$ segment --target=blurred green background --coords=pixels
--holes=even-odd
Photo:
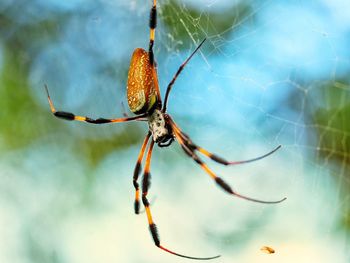
[[[230,159],[247,159],[263,154],[281,143],[283,148],[269,158],[256,163],[234,167],[222,167],[208,161],[209,165],[242,194],[266,200],[287,197],[287,201],[278,205],[255,204],[227,196],[175,144],[165,149],[156,148],[152,164],[152,187],[150,191],[153,212],[163,245],[181,253],[196,256],[222,255],[218,262],[349,262],[350,228],[350,96],[349,75],[350,5],[345,1],[310,1],[306,3],[291,1],[233,1],[159,0],[155,50],[162,94],[178,67],[204,37],[208,40],[178,79],[170,96],[169,111],[180,125],[198,144]],[[183,262],[180,258],[169,255],[155,248],[148,232],[146,215],[133,215],[133,196],[132,175],[138,152],[147,129],[145,123],[132,123],[94,126],[89,124],[59,120],[51,116],[43,85],[48,84],[56,108],[85,116],[113,118],[122,116],[129,61],[133,48],[140,47],[147,48],[149,35],[148,18],[151,1],[88,0],[46,1],[4,0],[0,5],[0,262]],[[276,248],[276,254],[266,255],[259,250],[264,244]]]

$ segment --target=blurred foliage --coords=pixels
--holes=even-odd
[[[0,112],[0,116],[2,123],[0,131],[5,144],[5,149],[14,149],[24,147],[31,143],[48,132],[47,127],[53,127],[47,125],[46,120],[39,106],[32,100],[30,87],[28,85],[28,74],[31,63],[31,58],[35,56],[39,48],[44,46],[51,35],[49,34],[43,34],[40,32],[53,32],[52,28],[53,24],[48,22],[44,22],[29,25],[23,24],[21,25],[17,23],[15,18],[10,18],[0,14],[0,34],[2,41],[4,52],[4,58],[2,70],[0,74],[0,101],[3,110]],[[38,36],[45,35],[41,37]]]
[[[350,85],[348,82],[340,81],[331,81],[318,89],[324,93],[323,95],[325,102],[325,108],[318,108],[314,114],[314,121],[319,125],[318,132],[321,153],[325,156],[331,155],[334,159],[338,160],[342,163],[350,164],[350,124],[349,120],[350,112]]]
[[[314,83],[309,87],[306,105],[308,106],[304,109],[307,124],[312,127],[317,137],[315,144],[311,147],[318,150],[313,152],[316,154],[317,161],[321,164],[331,165],[332,173],[339,182],[340,189],[344,197],[349,195],[350,183],[350,118],[350,82],[346,79],[339,79],[337,80],[325,81]],[[350,230],[350,200],[346,199],[343,203],[343,222]],[[311,137],[314,133],[310,133]]]
[[[46,111],[35,102],[39,100],[32,98],[35,93],[28,83],[28,75],[31,66],[32,60],[42,48],[59,38],[55,26],[59,21],[68,18],[64,16],[52,17],[52,21],[43,21],[39,23],[21,25],[16,23],[16,20],[12,20],[0,14],[0,35],[2,40],[4,51],[4,58],[2,70],[0,77],[0,101],[2,108],[0,112],[0,116],[2,124],[0,130],[1,136],[4,142],[3,149],[7,150],[23,148],[31,144],[36,140],[45,136],[53,132],[61,131],[67,133],[68,131],[62,121],[55,119],[51,114],[48,105]],[[95,138],[82,138],[77,135],[71,134],[65,143],[75,142],[76,148],[77,154],[84,154],[92,164],[96,164],[105,156],[111,152],[129,146],[142,140],[140,129],[137,128],[108,138],[101,139]],[[42,88],[43,96],[45,93],[44,88]],[[110,70],[108,66],[106,70]]]
[[[7,148],[11,149],[24,147],[48,131],[43,129],[46,125],[41,113],[40,108],[34,103],[30,97],[30,91],[27,82],[27,67],[23,64],[23,60],[19,54],[15,54],[10,52],[5,52],[5,61],[0,79],[0,100],[2,108],[0,115],[2,121],[1,130],[1,135],[5,143]]]

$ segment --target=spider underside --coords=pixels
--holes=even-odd
[[[169,124],[168,119],[168,115],[164,113],[160,110],[159,109],[155,109],[152,114],[149,115],[147,119],[148,121],[149,130],[151,133],[153,141],[158,144],[159,147],[167,147],[171,145],[171,144],[174,140],[174,136],[172,132],[171,126]]]

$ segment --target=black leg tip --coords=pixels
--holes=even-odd
[[[135,214],[139,214],[140,210],[140,204],[138,200],[136,202],[135,200],[134,206],[134,210]]]
[[[74,114],[68,112],[58,111],[53,113],[55,114],[54,115],[59,118],[67,120],[74,120],[75,116]]]

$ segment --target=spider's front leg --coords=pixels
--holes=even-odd
[[[145,138],[139,153],[136,165],[135,164],[133,179],[133,183],[135,190],[135,195],[134,208],[135,214],[139,214],[140,210],[140,205],[139,188],[138,179],[141,169],[142,164],[141,166],[142,161],[145,151],[147,144],[151,135],[151,134],[149,131]]]
[[[132,117],[128,117],[111,119],[101,118],[95,119],[88,117],[83,116],[79,116],[69,112],[62,111],[58,111],[56,110],[52,101],[50,97],[47,85],[45,85],[45,88],[51,111],[54,115],[55,117],[71,121],[80,121],[95,124],[117,123],[132,121],[137,120],[144,120],[147,115],[146,113],[144,114]]]

